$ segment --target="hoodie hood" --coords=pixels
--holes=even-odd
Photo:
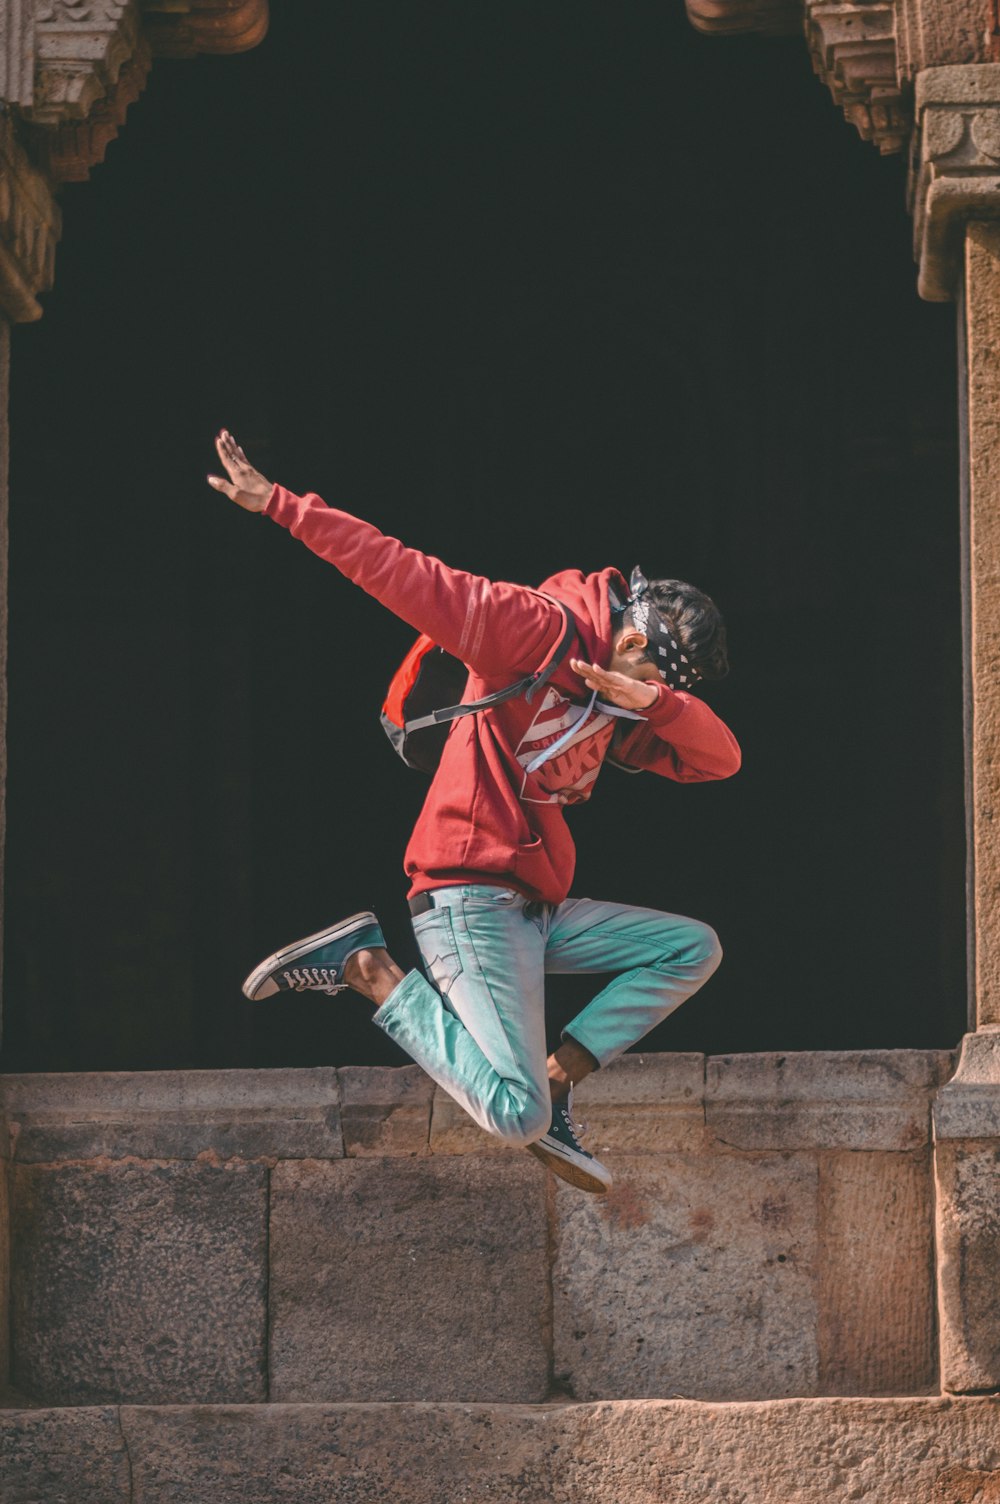
[[[609,567],[595,573],[585,574],[579,570],[564,570],[549,577],[538,586],[539,591],[562,602],[572,613],[587,654],[592,662],[602,666],[610,660],[613,637],[611,610],[611,591],[624,601],[629,593],[627,582],[619,570]]]

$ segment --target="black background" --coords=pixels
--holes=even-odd
[[[396,760],[377,723],[383,691],[412,633],[266,519],[248,516],[206,488],[214,431],[230,426],[267,476],[320,494],[460,567],[532,583],[559,567],[618,567],[690,578],[717,597],[729,621],[734,673],[706,695],[743,742],[745,770],[730,782],[689,788],[604,771],[592,803],[570,814],[581,857],[574,892],[691,912],[719,928],[727,957],[709,986],[645,1042],[655,1049],[742,1050],[953,1045],[964,1029],[963,834],[954,309],[917,300],[900,162],[859,141],[814,76],[799,40],[703,39],[664,1],[293,3],[276,6],[269,38],[247,56],[161,63],[92,181],[62,191],[65,229],[43,321],[14,336],[6,1070],[400,1062],[351,997],[251,1007],[238,982],[266,952],[358,908],[376,906],[401,963],[413,963],[400,859],[425,783]],[[553,1028],[591,989],[561,978],[552,989]]]

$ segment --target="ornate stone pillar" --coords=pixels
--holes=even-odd
[[[966,760],[969,1023],[955,1076],[938,1093],[934,1114],[937,1196],[936,1229],[942,1389],[956,1394],[1000,1390],[1000,1310],[994,1293],[1000,1261],[1000,61],[1000,17],[982,0],[787,0],[687,0],[689,16],[701,30],[803,30],[814,68],[862,136],[886,151],[909,149],[908,205],[913,215],[918,292],[929,301],[957,300],[962,453],[961,480]]]
[[[934,1110],[942,1386],[951,1392],[968,1393],[1000,1389],[1000,1314],[996,1301],[996,1277],[1000,1262],[1000,690],[1000,224],[975,220],[958,236],[960,388],[964,407],[963,523],[965,584],[967,789],[970,1023],[954,1078],[940,1091]],[[969,151],[977,119],[982,142],[1000,147],[986,132],[1000,128],[1000,108],[989,119],[973,114],[953,152]],[[1000,205],[1000,179],[983,173],[984,208]]]

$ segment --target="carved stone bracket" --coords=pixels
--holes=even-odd
[[[0,103],[13,108],[30,127],[25,144],[56,182],[86,178],[89,168],[99,162],[145,82],[152,55],[191,56],[199,52],[233,53],[255,46],[262,38],[268,26],[268,0],[0,0]]]
[[[86,180],[92,167],[103,161],[107,147],[124,124],[128,107],[138,98],[147,81],[152,59],[147,39],[141,36],[135,52],[122,67],[117,79],[105,98],[101,99],[82,121],[63,123],[54,129],[34,127],[28,131],[29,148],[33,157],[55,183]]]
[[[61,228],[61,218],[47,178],[30,160],[16,136],[14,124],[9,117],[0,116],[0,309],[12,321],[31,321],[40,317],[42,311],[36,296],[52,286],[55,248]]]
[[[862,138],[875,143],[883,154],[903,150],[913,128],[913,79],[922,70],[954,64],[982,64],[992,59],[999,40],[988,29],[987,0],[848,0],[686,0],[689,19],[696,28],[706,33],[804,33],[815,70]]]
[[[104,100],[117,80],[122,69],[139,48],[140,20],[137,0],[37,0],[34,16],[35,44],[35,68],[30,98],[17,100],[25,116],[37,124],[58,125],[69,120],[84,120],[98,102]]]
[[[918,289],[922,298],[946,302],[955,296],[959,277],[965,221],[1000,219],[1000,63],[964,66],[932,68],[918,74],[916,81],[917,129],[914,136],[908,194],[914,221],[914,254],[919,266]]]
[[[874,142],[883,154],[898,152],[904,147],[912,127],[912,112],[908,88],[900,88],[897,72],[894,8],[890,0],[877,3],[831,3],[827,0],[806,0],[805,17],[806,38],[815,72],[829,88],[834,99],[864,140]]]

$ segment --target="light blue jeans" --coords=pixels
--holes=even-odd
[[[723,954],[714,930],[698,921],[659,911],[585,899],[570,899],[529,918],[522,895],[502,886],[475,884],[434,889],[435,906],[412,921],[429,980],[412,970],[374,1014],[374,1021],[485,1129],[513,1145],[528,1145],[548,1130],[551,1120],[544,1018],[544,973],[619,973],[562,1031],[587,1049],[604,1068],[665,1018],[712,975]]]

